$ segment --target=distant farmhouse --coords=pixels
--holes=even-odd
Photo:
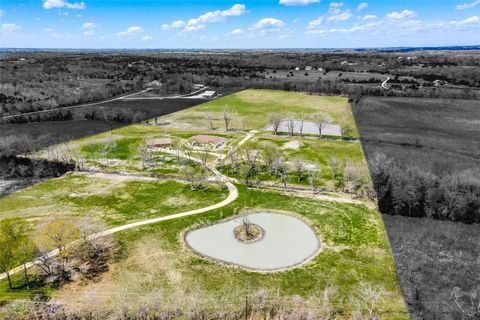
[[[225,138],[217,136],[211,135],[197,135],[190,138],[190,143],[195,146],[213,145],[215,149],[217,149],[221,148],[225,145],[228,140]]]

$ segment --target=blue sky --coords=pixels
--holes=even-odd
[[[336,1],[314,0],[206,1],[128,0],[0,0],[0,47],[75,48],[332,48],[413,46],[480,45],[480,0],[369,0],[352,0]]]

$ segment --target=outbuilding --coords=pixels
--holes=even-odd
[[[147,139],[146,144],[147,142],[148,147],[153,148],[167,148],[171,147],[172,143],[172,142],[171,138],[160,138],[158,139]]]
[[[216,96],[216,92],[214,91],[210,91],[208,90],[206,91],[201,94],[203,98],[207,99],[211,99],[215,97]]]

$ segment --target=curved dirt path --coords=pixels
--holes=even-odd
[[[217,169],[211,166],[206,167],[221,181],[225,183],[229,191],[229,195],[222,201],[218,203],[205,207],[184,212],[161,217],[148,219],[131,223],[92,234],[86,237],[87,240],[91,240],[116,233],[122,231],[146,225],[157,223],[163,221],[170,220],[195,215],[217,209],[221,208],[235,201],[238,197],[238,190],[228,177],[219,172]],[[7,273],[11,276],[24,270],[24,266],[22,265],[11,270]],[[59,250],[55,249],[47,253],[47,257],[54,257],[59,254]],[[25,268],[29,268],[41,262],[39,259],[25,264]],[[197,162],[201,162],[201,160],[196,158],[190,157],[180,152],[180,156]],[[0,280],[6,279],[8,274],[4,273],[0,275]],[[176,154],[175,151],[166,149],[162,151]],[[78,240],[70,244],[71,245],[75,244]]]

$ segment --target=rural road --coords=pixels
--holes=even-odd
[[[170,96],[158,97],[155,96],[151,97],[123,97],[122,101],[123,100],[159,100],[168,99],[187,98],[201,98],[203,97],[197,95],[210,87],[206,86],[205,87],[187,94]]]
[[[6,120],[14,118],[20,116],[26,116],[39,114],[58,111],[61,110],[70,110],[83,107],[93,106],[115,101],[122,100],[152,99],[160,99],[160,100],[164,99],[185,98],[189,98],[194,95],[202,91],[207,89],[209,87],[205,87],[198,90],[187,94],[165,97],[151,97],[131,98],[135,96],[142,94],[151,90],[153,88],[148,88],[141,91],[121,96],[116,97],[111,99],[95,102],[77,105],[60,108],[50,109],[46,110],[36,111],[15,115],[11,115],[0,117],[0,123]]]
[[[387,83],[390,79],[390,77],[386,77],[388,78],[381,83],[381,87],[385,89],[389,89],[389,87],[387,87]]]
[[[228,177],[219,172],[216,168],[209,166],[207,168],[225,183],[229,191],[227,198],[220,202],[206,207],[170,215],[156,218],[148,219],[105,230],[97,233],[92,234],[86,237],[87,240],[91,240],[116,233],[122,231],[150,224],[158,223],[158,222],[180,218],[195,215],[217,209],[221,208],[235,201],[238,197],[238,190]],[[9,275],[13,275],[20,272],[24,269],[23,265],[9,271]],[[47,253],[48,258],[54,257],[59,254],[59,250],[55,249]],[[39,263],[40,263],[39,259],[31,262],[26,263],[24,267],[29,268]],[[199,159],[190,157],[180,152],[179,156],[198,162],[202,161]],[[4,273],[0,275],[0,280],[4,279],[8,276]],[[175,151],[166,149],[161,151],[167,151],[176,155]]]
[[[83,104],[78,105],[52,109],[37,111],[29,112],[16,115],[12,115],[4,116],[0,118],[0,121],[6,120],[19,116],[25,116],[45,113],[52,112],[60,110],[69,110],[77,108],[97,105],[124,99],[130,97],[144,93],[150,90],[151,90],[151,88],[147,88],[147,89],[127,95],[121,96],[107,100],[104,100],[96,102]]]

